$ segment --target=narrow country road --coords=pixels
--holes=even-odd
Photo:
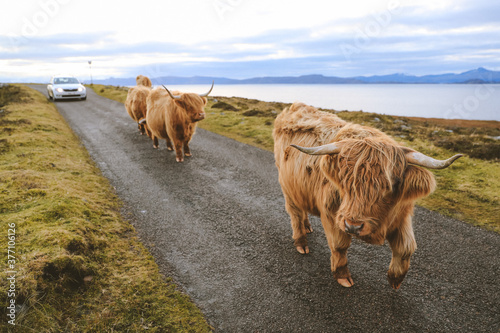
[[[500,236],[420,208],[415,210],[414,223],[418,248],[413,258],[410,270],[400,290],[392,290],[385,277],[391,257],[389,246],[376,246],[354,241],[349,251],[349,265],[355,283],[354,287],[346,289],[337,284],[330,271],[330,254],[319,218],[310,219],[315,231],[308,237],[311,253],[305,256],[297,253],[293,244],[289,219],[285,209],[272,153],[248,146],[209,132],[198,129],[190,147],[194,156],[176,164],[174,153],[168,152],[164,141],[160,142],[160,150],[153,149],[149,138],[139,135],[136,124],[129,118],[122,104],[100,97],[89,89],[87,102],[65,101],[56,103],[57,108],[75,132],[125,204],[125,215],[135,227],[142,241],[152,253],[163,274],[172,277],[201,309],[217,332],[500,332]],[[46,94],[45,85],[30,86]]]

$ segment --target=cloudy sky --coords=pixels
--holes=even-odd
[[[348,1],[330,0],[167,0],[163,1],[23,0],[2,3],[0,14],[0,82],[47,82],[52,74],[67,73],[88,81],[90,71],[88,61],[92,61],[92,78],[129,77],[144,74],[151,77],[168,76],[211,76],[235,78],[247,78],[259,76],[294,76],[310,74],[345,77],[399,73],[419,75],[453,72],[458,73],[479,67],[500,71],[500,2],[488,0],[355,0]]]

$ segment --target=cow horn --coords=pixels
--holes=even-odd
[[[146,118],[141,119],[138,123],[138,124],[142,124],[146,123]]]
[[[321,145],[323,146],[311,147],[302,147],[294,144],[290,145],[295,148],[304,153],[312,155],[319,155],[336,154],[340,152],[341,148],[342,147],[338,144],[330,143],[332,144]]]
[[[199,94],[200,97],[207,97],[212,90],[214,86],[214,82],[213,80],[212,85],[210,89],[207,93],[203,94]]]
[[[458,154],[446,160],[437,160],[433,158],[423,154],[419,152],[410,152],[406,154],[406,158],[409,164],[410,163],[418,166],[422,166],[431,169],[442,169],[446,168],[452,164],[455,160],[463,156],[462,154]]]
[[[170,91],[163,85],[162,85],[164,88],[168,93],[172,99],[180,99],[180,96],[176,96],[172,95]]]

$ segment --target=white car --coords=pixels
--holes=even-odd
[[[87,95],[85,87],[79,82],[77,78],[70,76],[53,76],[50,82],[47,86],[47,91],[49,98],[55,101],[59,99],[77,99],[86,100]]]

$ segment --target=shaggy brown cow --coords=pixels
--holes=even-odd
[[[142,75],[138,75],[136,78],[136,82],[137,86],[142,86],[140,85],[152,88],[152,83],[150,79],[147,77]]]
[[[146,100],[151,90],[150,88],[145,86],[140,85],[138,86],[129,88],[129,89],[125,103],[125,107],[129,115],[132,119],[138,123],[138,127],[141,134],[147,133],[147,127],[143,120],[144,120],[146,116],[147,108]]]
[[[291,218],[294,243],[298,251],[303,254],[308,253],[306,234],[313,231],[307,214],[320,215],[331,252],[331,268],[335,278],[345,288],[354,284],[347,266],[347,251],[353,236],[371,244],[383,244],[387,238],[392,251],[392,259],[388,272],[389,283],[395,289],[399,288],[409,268],[410,259],[416,248],[412,225],[412,215],[415,201],[430,194],[436,186],[433,174],[420,166],[433,169],[445,168],[462,155],[457,155],[445,161],[436,160],[398,144],[391,138],[377,129],[346,122],[334,115],[300,103],[294,103],[290,108],[286,108],[276,119],[273,133],[275,161],[279,172],[279,179],[286,202],[286,209]]]
[[[167,143],[167,150],[176,150],[176,162],[183,162],[184,156],[192,156],[189,148],[189,144],[195,132],[197,122],[205,118],[204,108],[207,103],[207,97],[213,88],[213,82],[210,90],[205,94],[200,95],[192,93],[183,93],[175,91],[172,94],[166,87],[155,89],[150,93],[147,99],[147,108],[146,123],[152,134],[155,148],[158,148],[158,139],[165,139]]]

